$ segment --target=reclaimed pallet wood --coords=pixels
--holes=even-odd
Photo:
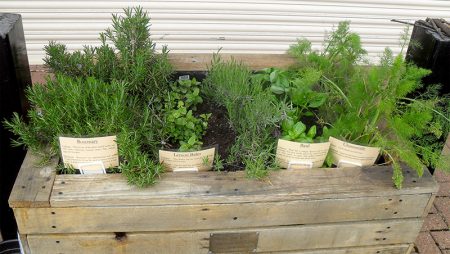
[[[243,172],[221,173],[210,172],[196,173],[165,173],[155,186],[143,189],[128,185],[121,174],[101,175],[55,175],[50,167],[36,165],[39,158],[29,153],[24,161],[20,176],[26,179],[18,179],[10,197],[10,204],[14,210],[20,232],[31,253],[41,253],[44,249],[62,253],[69,253],[75,248],[85,253],[136,253],[146,248],[158,253],[196,253],[249,253],[252,245],[257,253],[277,253],[281,251],[297,253],[354,253],[377,253],[407,253],[408,245],[415,240],[431,201],[438,189],[436,182],[427,170],[420,179],[412,170],[406,170],[404,188],[400,190],[394,189],[390,177],[390,167],[315,169],[296,171],[273,171],[265,181],[247,180]]]
[[[150,250],[154,253],[208,253],[213,247],[214,253],[223,253],[232,252],[245,253],[249,251],[258,253],[284,251],[293,251],[319,249],[350,248],[356,246],[391,245],[400,245],[405,242],[413,242],[422,224],[421,219],[404,219],[398,220],[359,222],[277,227],[231,230],[166,232],[158,233],[128,233],[118,237],[115,233],[68,234],[28,235],[30,249],[52,250],[56,253],[69,250],[76,250],[85,253],[100,251],[96,253],[115,253],[117,249],[124,248],[130,253],[145,253],[138,250]],[[258,235],[252,245],[251,241],[235,241],[236,234],[242,234],[245,240],[251,239],[246,233]],[[216,240],[216,246],[211,247],[211,239],[216,236],[222,239]],[[226,240],[232,233],[232,242]],[[111,250],[100,250],[106,247]]]
[[[56,159],[46,166],[38,166],[39,158],[28,152],[8,202],[16,215],[22,244],[26,245],[25,253],[245,253],[354,254],[409,254],[416,238],[438,190],[438,185],[427,169],[421,178],[412,170],[405,167],[403,188],[399,190],[394,187],[392,181],[392,168],[388,166],[381,167],[312,169],[293,171],[282,170],[273,172],[263,181],[246,179],[244,172],[167,173],[162,175],[157,184],[148,188],[139,188],[129,185],[121,174],[96,175],[55,175]],[[261,69],[269,66],[284,67],[293,63],[293,59],[285,55],[244,55],[221,55],[226,59],[234,58],[249,64],[252,69]],[[204,71],[211,62],[212,54],[176,54],[169,56],[178,71]],[[450,151],[447,145],[443,152]]]

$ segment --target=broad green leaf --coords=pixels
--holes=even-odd
[[[285,93],[285,89],[282,87],[277,86],[273,85],[270,88],[271,91],[276,94],[281,94]]]
[[[327,98],[327,95],[324,93],[319,93],[315,94],[311,101],[310,101],[308,106],[312,108],[316,108],[319,107],[324,104]]]
[[[309,130],[307,134],[307,137],[312,138],[314,138],[316,134],[316,127],[314,124]]]
[[[283,132],[287,132],[291,129],[292,129],[294,125],[294,121],[292,119],[288,118],[288,119],[283,120],[281,125],[282,129]]]
[[[295,133],[297,136],[305,132],[306,128],[306,127],[302,122],[298,122],[294,125],[293,129]]]

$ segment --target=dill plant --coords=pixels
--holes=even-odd
[[[247,176],[255,178],[262,178],[268,173],[268,169],[274,168],[274,148],[275,138],[273,134],[282,116],[281,106],[269,89],[265,89],[260,79],[256,78],[248,68],[243,64],[238,62],[233,59],[227,62],[222,61],[218,55],[214,55],[214,59],[204,82],[206,95],[217,104],[225,107],[227,111],[229,121],[232,128],[236,131],[237,135],[235,144],[231,147],[231,155],[227,158],[227,163],[233,164],[244,163]]]
[[[403,180],[402,169],[402,162],[417,171],[418,175],[422,176],[424,166],[433,166],[449,168],[448,159],[440,155],[440,151],[433,145],[420,144],[416,142],[427,136],[436,138],[441,136],[443,132],[441,122],[449,122],[448,117],[438,111],[439,100],[436,95],[424,96],[412,99],[407,96],[422,87],[421,79],[431,72],[405,62],[402,54],[394,56],[390,50],[386,49],[378,66],[363,66],[366,51],[362,49],[359,36],[349,31],[349,22],[341,22],[336,30],[330,34],[322,52],[311,51],[310,43],[306,40],[299,40],[297,44],[292,46],[289,52],[298,59],[298,64],[293,68],[315,68],[323,73],[318,85],[330,94],[327,101],[320,109],[319,113],[323,121],[331,127],[327,134],[352,142],[364,145],[381,147],[381,153],[387,162],[393,164],[393,180],[396,187],[401,188]]]

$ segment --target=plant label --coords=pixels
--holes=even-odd
[[[80,170],[81,174],[106,174],[106,168],[116,167],[119,165],[118,150],[116,140],[116,136],[108,136],[106,137],[84,138],[63,137],[59,137],[59,140],[61,152],[61,156],[65,167],[71,167]]]
[[[280,166],[280,167],[290,169],[296,169],[317,168],[322,166],[325,160],[330,146],[330,142],[318,143],[302,143],[290,141],[279,139],[278,142],[276,154],[276,159]]]
[[[181,77],[180,75],[178,79],[181,81],[184,80],[190,80],[190,75],[181,75]]]
[[[380,148],[376,147],[372,147],[364,146],[348,143],[332,137],[328,138],[331,143],[331,148],[330,146],[331,154],[333,159],[333,163],[339,167],[358,167],[369,166],[373,165],[376,161],[378,157],[380,152]]]
[[[215,153],[215,147],[211,148],[198,151],[186,152],[179,152],[163,150],[159,150],[159,160],[167,171],[180,172],[185,172],[189,171],[193,172],[202,171],[207,171],[212,169]]]

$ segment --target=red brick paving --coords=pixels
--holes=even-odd
[[[438,196],[445,196],[449,197],[450,195],[450,182],[443,182],[439,183],[440,187],[438,192],[437,195]]]
[[[422,231],[428,231],[445,230],[449,228],[440,214],[429,214],[425,220],[425,221],[421,230]]]
[[[443,171],[438,170],[436,171],[435,171],[434,175],[437,181],[440,182],[450,182],[450,173],[443,172]]]
[[[450,231],[437,231],[435,232],[430,232],[433,238],[437,244],[440,249],[450,249]]]
[[[434,240],[430,234],[429,232],[421,232],[415,242],[417,248],[419,252],[419,253],[430,254],[441,254],[441,252],[437,246],[436,245]]]
[[[443,216],[444,219],[447,223],[448,225],[450,222],[450,197],[436,197],[435,201],[434,202],[435,206],[437,209],[439,214]]]
[[[441,171],[437,171],[433,174],[440,185],[439,191],[432,207],[423,225],[421,232],[415,242],[415,244],[419,254],[450,254],[450,232],[449,228],[450,224],[450,174],[444,173]]]

